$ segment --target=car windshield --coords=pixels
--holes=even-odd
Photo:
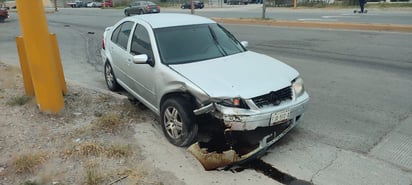
[[[246,50],[236,38],[229,32],[218,24],[214,23],[215,24],[205,24],[184,26],[160,28],[154,30],[160,55],[164,64],[179,64],[195,62],[210,59],[231,55],[246,51]]]

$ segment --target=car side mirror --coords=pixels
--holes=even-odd
[[[154,60],[146,54],[139,54],[141,55],[137,55],[133,56],[133,63],[136,64],[148,64],[153,67],[154,65]]]
[[[138,64],[147,64],[148,62],[148,55],[144,54],[139,54],[141,55],[137,55],[133,56],[133,63]]]
[[[248,46],[248,41],[241,41],[241,43],[243,46],[243,47],[247,48]]]

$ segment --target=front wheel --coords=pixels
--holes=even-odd
[[[125,9],[124,13],[126,16],[130,16],[130,13],[126,10]]]
[[[192,144],[194,140],[197,135],[198,130],[198,126],[195,122],[195,118],[191,104],[188,101],[181,97],[171,98],[166,100],[162,105],[160,114],[161,118],[161,123],[163,131],[167,139],[173,144],[177,146],[182,147]]]

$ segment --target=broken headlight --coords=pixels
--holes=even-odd
[[[299,77],[297,78],[292,81],[292,85],[294,92],[296,96],[297,97],[301,96],[304,93],[305,89],[304,91],[304,86],[303,79]]]
[[[239,98],[231,98],[229,99],[225,99],[217,103],[223,106],[230,107],[240,108],[249,109],[248,105],[247,105],[243,99]]]

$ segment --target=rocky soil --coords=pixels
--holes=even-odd
[[[52,114],[39,111],[35,98],[25,95],[21,73],[18,67],[4,64],[0,60],[0,185],[98,185],[102,184],[111,185],[163,185],[183,185],[187,184],[199,185],[222,184],[227,185],[280,184],[255,170],[245,170],[240,172],[226,171],[205,171],[201,164],[184,148],[177,147],[169,143],[165,138],[162,132],[156,116],[150,111],[139,103],[129,100],[126,96],[99,89],[93,89],[79,85],[73,82],[67,82],[68,92],[64,97],[64,109],[56,114]]]
[[[65,97],[65,108],[57,114],[44,113],[39,111],[34,97],[25,96],[20,69],[0,62],[0,185],[19,184],[32,184],[36,185],[45,184],[184,184],[172,174],[163,171],[155,167],[152,162],[145,159],[141,152],[139,141],[135,139],[135,126],[139,124],[156,124],[155,117],[147,110],[134,104],[123,96],[86,88],[68,83],[68,93]]]

